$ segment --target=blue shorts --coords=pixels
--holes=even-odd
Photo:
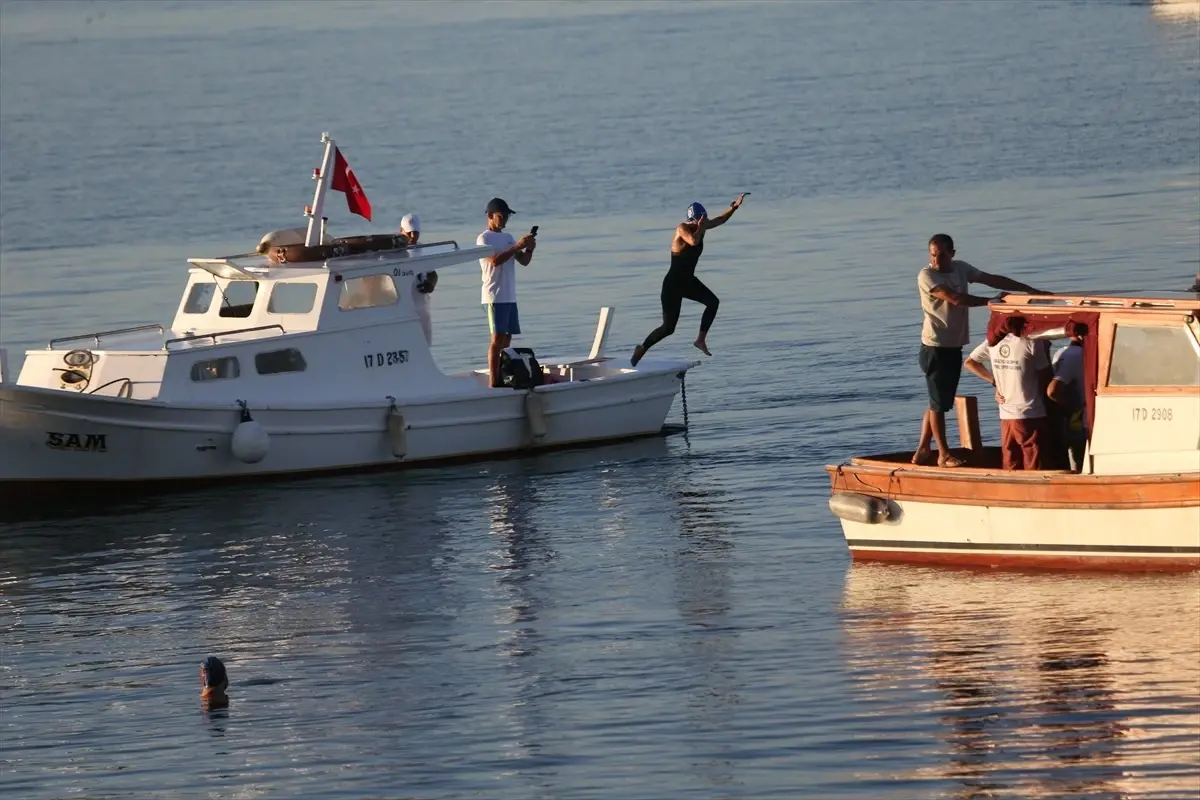
[[[503,303],[486,304],[491,334],[521,334],[520,328],[517,304],[513,301]]]

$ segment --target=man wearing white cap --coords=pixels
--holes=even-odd
[[[414,286],[413,300],[428,344],[432,345],[432,327],[430,305],[430,295],[436,286],[438,279],[436,271],[418,273]],[[419,239],[421,225],[419,217],[415,214],[409,213],[403,217],[400,226],[401,233],[408,241],[410,247],[416,246]]]

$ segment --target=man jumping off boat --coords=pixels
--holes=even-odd
[[[687,208],[686,219],[676,227],[672,241],[670,267],[662,282],[661,297],[663,323],[648,335],[642,344],[635,347],[630,364],[635,367],[652,346],[675,332],[684,298],[701,303],[706,307],[701,319],[699,334],[693,345],[707,355],[712,356],[706,345],[706,337],[718,310],[719,298],[695,276],[695,269],[703,250],[705,232],[725,223],[741,205],[747,193],[742,193],[723,213],[709,220],[705,208],[695,201]]]
[[[943,467],[962,467],[964,462],[950,454],[945,431],[945,415],[953,406],[963,363],[962,350],[969,341],[969,307],[985,306],[993,299],[972,295],[967,292],[970,283],[981,283],[1004,292],[1015,291],[1038,295],[1051,294],[1003,276],[985,273],[964,261],[954,259],[955,250],[952,238],[943,232],[932,236],[928,242],[929,262],[918,274],[919,297],[924,317],[918,362],[925,376],[930,402],[923,415],[919,445],[912,458],[913,464],[928,464],[932,456],[930,445],[931,436],[937,446],[937,465]]]

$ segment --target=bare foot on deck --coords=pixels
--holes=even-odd
[[[915,465],[933,465],[933,455],[930,448],[921,448],[914,452],[912,459],[912,463]]]
[[[642,345],[636,345],[631,360],[631,366],[636,366],[645,354],[646,350]]]
[[[939,467],[951,468],[962,467],[966,465],[966,462],[952,455],[947,455],[943,457],[939,456],[938,463]]]
[[[712,353],[707,349],[704,338],[699,338],[694,342],[694,346],[700,350],[706,355],[711,357]]]

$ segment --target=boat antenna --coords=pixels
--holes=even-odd
[[[329,173],[333,165],[335,149],[335,143],[327,131],[321,135],[321,140],[326,146],[321,166],[314,170],[313,178],[316,182],[316,186],[312,205],[305,208],[305,214],[308,219],[308,226],[306,235],[305,246],[310,247],[323,243],[324,235],[324,225],[318,222],[323,219],[323,206],[328,187]]]

